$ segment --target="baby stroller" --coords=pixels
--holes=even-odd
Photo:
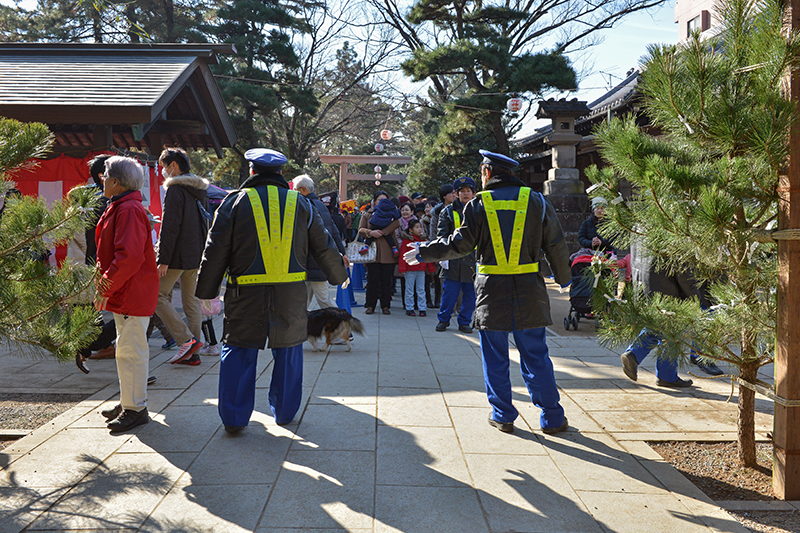
[[[593,254],[582,254],[575,257],[571,266],[572,281],[569,289],[570,309],[569,314],[564,319],[564,326],[566,330],[570,330],[570,324],[574,330],[578,330],[578,323],[580,319],[592,314],[591,302],[593,293],[593,278],[584,278],[584,270],[589,267],[593,258]]]

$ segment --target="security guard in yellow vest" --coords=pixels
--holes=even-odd
[[[512,172],[519,163],[506,156],[482,150],[483,161],[480,168],[484,190],[464,208],[462,224],[451,236],[441,238],[406,253],[405,258],[411,265],[416,261],[432,262],[461,257],[476,249],[478,260],[475,282],[477,301],[474,322],[479,331],[486,390],[492,410],[488,423],[503,432],[512,432],[519,411],[513,406],[509,373],[508,332],[513,333],[520,356],[521,371],[533,403],[542,410],[540,424],[543,431],[550,434],[566,430],[569,424],[560,403],[554,373],[545,339],[545,327],[552,324],[546,287],[538,268],[542,253],[546,256],[557,282],[563,287],[568,286],[571,280],[568,249],[555,211],[542,195],[526,187]]]
[[[217,210],[200,265],[196,295],[202,299],[214,299],[223,280],[227,279],[219,386],[219,412],[228,433],[237,433],[247,426],[254,407],[257,354],[267,343],[273,354],[274,362],[269,394],[269,403],[277,424],[289,424],[299,408],[302,392],[303,343],[307,337],[306,287],[305,283],[307,254],[311,254],[332,285],[340,285],[348,276],[342,258],[321,219],[308,200],[290,189],[282,174],[282,166],[287,160],[283,154],[269,149],[250,149],[244,155],[250,166],[250,175],[240,189],[229,194]]]
[[[472,321],[476,298],[474,285],[475,265],[475,254],[471,253],[462,258],[448,261],[442,265],[440,277],[442,278],[442,295],[440,309],[437,316],[438,323],[435,329],[440,332],[445,331],[450,324],[451,317],[457,304],[459,293],[461,297],[461,305],[457,318],[458,331],[468,334],[472,334]],[[437,237],[444,237],[450,235],[460,226],[464,207],[475,195],[477,188],[475,181],[468,177],[461,177],[454,181],[453,188],[457,195],[457,199],[441,211],[438,221]]]

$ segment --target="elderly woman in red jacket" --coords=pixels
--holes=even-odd
[[[149,422],[147,407],[147,381],[149,366],[149,348],[146,335],[147,326],[158,302],[159,280],[149,221],[140,190],[145,181],[141,165],[132,158],[113,156],[106,161],[104,175],[104,196],[111,201],[97,224],[96,234],[98,266],[101,274],[94,303],[97,309],[113,312],[117,334],[116,360],[120,387],[120,404],[101,413],[108,421],[107,427],[115,434]]]

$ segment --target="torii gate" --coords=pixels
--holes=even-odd
[[[407,165],[412,162],[412,157],[408,156],[354,155],[321,155],[320,159],[322,163],[333,164],[340,164],[339,181],[339,200],[343,201],[347,199],[347,180],[357,180],[370,181],[375,179],[374,174],[352,174],[348,172],[348,164]],[[406,179],[407,174],[382,174],[381,181],[402,181]]]

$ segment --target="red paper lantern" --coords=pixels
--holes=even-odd
[[[380,183],[382,183],[378,180],[376,180],[375,183],[376,186],[380,186]]]
[[[374,145],[374,150],[377,152],[382,152],[384,148],[384,145],[380,143],[376,143],[375,147]]]
[[[382,176],[380,173],[376,173],[375,176],[376,180],[381,180]]]
[[[508,111],[513,112],[517,112],[521,109],[522,105],[522,99],[514,97],[515,98],[510,98],[507,102],[507,107]]]
[[[387,129],[385,129],[381,131],[380,135],[382,140],[386,141],[391,140],[393,134],[394,133]]]

